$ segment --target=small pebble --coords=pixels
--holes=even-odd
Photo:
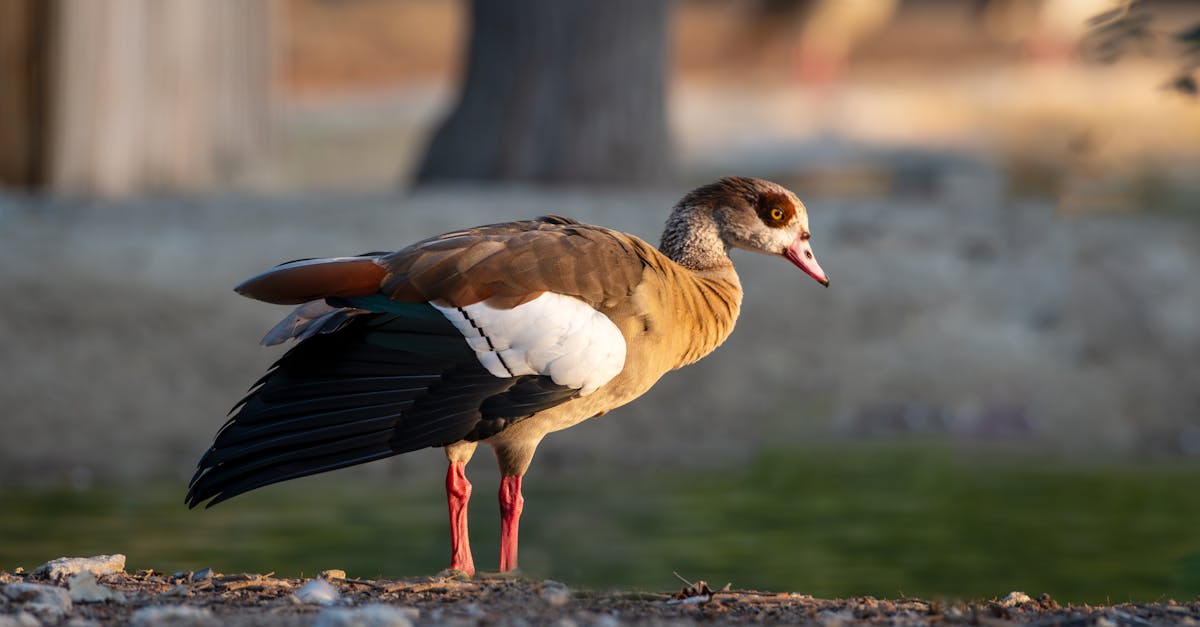
[[[210,609],[191,606],[179,605],[171,606],[156,606],[141,608],[133,613],[129,623],[131,627],[157,627],[168,624],[172,627],[216,627],[221,623]]]
[[[282,604],[288,604],[296,606],[301,606],[305,604],[297,598],[295,594],[290,594],[281,598],[278,602]]]
[[[478,619],[486,616],[486,612],[481,609],[477,603],[467,603],[460,606],[457,608],[468,617]]]
[[[547,580],[541,584],[540,597],[553,607],[560,607],[568,603],[571,597],[570,592],[566,585],[556,581]]]
[[[340,594],[336,588],[325,579],[315,578],[310,580],[293,594],[302,603],[318,605],[332,605],[338,601]]]
[[[12,603],[27,611],[49,620],[59,621],[72,610],[72,602],[66,590],[54,586],[26,583],[15,583],[0,587],[0,593]]]
[[[603,614],[591,623],[591,627],[620,627],[621,623],[616,617],[610,614]]]
[[[186,585],[178,584],[160,594],[159,596],[166,597],[187,597],[191,595],[191,590]]]
[[[1012,591],[999,602],[1002,607],[1011,608],[1033,602],[1032,599],[1026,593],[1019,591]]]
[[[127,599],[123,593],[98,584],[94,575],[90,572],[85,571],[68,578],[69,597],[73,602],[92,603],[104,602],[125,603]]]
[[[821,627],[840,627],[857,624],[858,622],[853,612],[849,610],[836,611],[824,610],[818,613],[817,622]]]
[[[339,579],[345,579],[347,575],[345,571],[340,569],[328,569],[320,572],[317,576],[326,580]]]
[[[12,615],[0,615],[0,627],[41,627],[41,623],[36,617],[29,613],[23,611]]]
[[[357,608],[343,609],[327,609],[322,611],[313,623],[311,627],[411,627],[413,623],[419,616],[419,611],[414,608],[395,607],[383,604],[369,604]]]

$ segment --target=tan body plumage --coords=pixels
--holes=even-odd
[[[724,341],[734,327],[742,296],[740,285],[732,267],[700,275],[678,269],[670,260],[656,253],[657,261],[667,262],[660,266],[647,265],[642,280],[629,298],[599,309],[617,325],[629,346],[624,369],[614,378],[594,393],[546,410],[513,425],[484,441],[496,449],[502,473],[506,475],[524,475],[537,445],[545,435],[564,429],[622,406],[645,393],[666,373],[694,362],[711,352]]]

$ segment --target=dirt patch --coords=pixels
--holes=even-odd
[[[1018,592],[987,601],[945,602],[906,598],[888,600],[863,597],[844,599],[817,599],[807,595],[746,590],[711,590],[702,581],[674,592],[572,590],[558,582],[487,576],[469,580],[451,577],[398,580],[368,580],[347,578],[337,571],[328,572],[325,579],[285,579],[266,574],[166,573],[145,570],[132,574],[102,575],[97,582],[118,594],[119,601],[89,602],[67,583],[56,584],[77,599],[54,616],[44,615],[45,607],[34,604],[35,594],[0,594],[0,624],[27,624],[35,617],[54,622],[67,618],[104,625],[149,624],[165,619],[199,625],[370,624],[522,624],[599,625],[719,622],[841,625],[865,623],[917,625],[975,624],[1136,625],[1195,625],[1200,619],[1200,601],[1102,606],[1063,606],[1046,595],[1035,599]],[[35,584],[57,586],[22,573],[0,572],[0,592]]]

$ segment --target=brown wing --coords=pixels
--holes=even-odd
[[[535,220],[497,224],[449,233],[423,241],[379,260],[387,272],[381,290],[395,301],[437,301],[460,307],[485,300],[496,307],[511,308],[535,298],[546,291],[577,297],[595,307],[627,297],[641,281],[645,258],[653,249],[640,239],[608,229],[584,224],[556,216],[546,216]]]
[[[443,234],[417,243],[395,253],[374,253],[357,257],[303,260],[286,263],[245,281],[235,289],[245,296],[277,304],[299,304],[331,297],[349,297],[383,293],[395,300],[407,302],[436,301],[462,307],[485,299],[498,308],[512,308],[549,291],[577,297],[596,307],[628,296],[641,280],[644,261],[658,256],[658,252],[637,237],[555,216],[547,216],[532,220],[496,224]]]

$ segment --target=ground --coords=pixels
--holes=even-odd
[[[1200,601],[1098,606],[1062,606],[1047,595],[1033,600],[1019,591],[989,600],[958,602],[876,598],[818,599],[803,594],[736,590],[710,591],[702,581],[672,592],[570,590],[562,583],[485,575],[474,579],[443,577],[401,580],[369,580],[346,578],[338,571],[326,571],[324,579],[279,579],[269,574],[161,573],[144,569],[134,574],[118,573],[99,576],[99,585],[123,593],[120,601],[74,602],[64,614],[49,614],[28,605],[30,595],[0,594],[0,626],[33,624],[34,615],[52,624],[68,617],[73,624],[125,624],[334,625],[526,624],[587,625],[728,623],[959,625],[1039,624],[1044,625],[1195,625],[1200,619]],[[0,572],[0,593],[13,584],[52,583],[34,574]],[[75,581],[58,585],[76,595],[82,587]]]

